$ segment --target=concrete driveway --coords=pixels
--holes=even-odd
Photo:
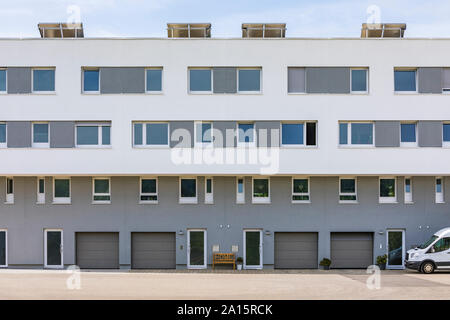
[[[0,299],[201,299],[450,299],[450,273],[437,273],[430,275],[425,275],[412,271],[381,271],[379,286],[377,290],[377,281],[370,281],[370,289],[367,285],[367,279],[371,276],[364,270],[333,270],[329,271],[317,270],[279,272],[273,271],[202,271],[154,271],[150,272],[110,271],[84,271],[70,275],[67,271],[35,270],[0,270]]]

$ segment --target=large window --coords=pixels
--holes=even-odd
[[[83,92],[86,93],[99,93],[100,81],[100,70],[98,69],[83,69]]]
[[[158,203],[158,182],[157,178],[152,178],[142,177],[140,180],[140,203],[144,203],[142,204],[149,203],[154,204]]]
[[[111,145],[110,138],[111,124],[97,124],[85,123],[81,123],[76,125],[76,143],[77,147],[107,147]]]
[[[33,82],[32,80],[33,88],[33,92],[54,92],[55,90],[55,69],[33,69],[32,75],[33,77]]]
[[[162,92],[162,68],[152,68],[150,69],[146,69],[146,92],[151,93],[158,93]]]
[[[400,133],[401,139],[401,146],[408,147],[413,147],[417,146],[417,132],[416,134],[417,128],[416,123],[403,123],[400,125],[401,131],[401,135]]]
[[[180,186],[179,193],[180,197],[179,198],[179,202],[183,204],[195,204],[198,202],[197,197],[197,180],[198,179],[194,178],[184,177],[186,178],[180,178],[179,184]]]
[[[135,147],[169,147],[169,123],[163,123],[155,122],[153,123],[134,123],[133,127],[134,135],[133,141]]]
[[[416,76],[416,70],[395,70],[394,73],[394,78],[395,92],[416,92],[417,90],[416,81],[417,83]]]
[[[357,185],[356,178],[340,178],[339,181],[339,202],[342,203],[356,203],[357,201]]]
[[[368,92],[368,85],[367,87],[368,79],[368,70],[366,69],[358,69],[354,68],[356,69],[351,69],[351,92],[354,93],[364,93]]]
[[[54,178],[53,181],[53,203],[58,204],[70,204],[71,200],[71,183],[70,178]]]
[[[308,178],[294,177],[296,178],[292,178],[292,203],[310,203],[310,193],[309,182],[309,178]]]
[[[259,69],[239,69],[238,72],[238,91],[241,92],[260,92],[261,90],[261,70]]]
[[[253,178],[252,204],[253,203],[270,203],[270,179],[268,178]]]
[[[5,69],[0,69],[0,93],[6,93],[7,91],[7,70]]]
[[[199,93],[203,92],[208,93],[212,92],[212,70],[210,69],[190,69],[189,72],[189,91],[192,92],[199,92]]]
[[[7,127],[6,123],[0,123],[0,148],[4,148],[8,145],[6,143],[7,131]]]
[[[247,145],[254,145],[255,143],[255,137],[256,135],[254,125],[253,123],[238,123],[237,127],[238,131],[238,145],[244,146]]]
[[[448,147],[450,147],[450,123],[444,123],[443,126],[443,146]],[[1,130],[0,132],[0,139],[1,137]],[[1,123],[0,125],[0,130],[1,128]],[[1,140],[0,142],[1,144]]]
[[[369,123],[355,122],[351,123],[345,122],[341,122],[339,125],[339,144],[343,146],[347,145],[358,146],[369,146],[373,145],[374,137],[374,132],[373,123]]]
[[[110,179],[108,178],[93,178],[93,203],[98,204],[107,204],[111,203],[110,181]]]
[[[32,138],[32,146],[36,148],[48,148],[49,146],[49,127],[48,123],[33,123]]]
[[[316,122],[307,122],[305,123],[301,122],[298,123],[282,123],[281,127],[282,131],[281,133],[282,137],[282,145],[287,147],[292,146],[292,147],[305,146],[316,146]]]
[[[379,181],[379,202],[382,203],[393,203],[397,201],[396,192],[396,178],[388,177],[384,177],[386,178],[380,178]]]
[[[195,125],[195,144],[200,146],[204,145],[208,145],[212,143],[213,139],[212,138],[213,127],[212,126],[212,122],[196,122]]]

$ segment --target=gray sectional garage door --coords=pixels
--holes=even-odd
[[[174,269],[176,266],[176,238],[175,233],[153,232],[132,232],[132,268],[141,269]]]
[[[294,232],[275,232],[275,268],[282,269],[318,268],[318,233]]]
[[[373,233],[364,233],[352,232],[348,233],[341,232],[331,233],[331,268],[367,268],[368,266],[373,264]]]
[[[119,268],[119,233],[109,232],[76,232],[76,259],[77,265],[81,268],[93,269],[98,268],[102,269]]]

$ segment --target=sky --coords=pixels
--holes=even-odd
[[[274,0],[115,0],[0,0],[0,37],[39,37],[37,26],[39,22],[68,22],[83,21],[85,37],[166,37],[166,23],[171,22],[203,22],[212,24],[212,37],[241,37],[241,23],[270,23],[287,23],[286,37],[359,37],[362,22],[382,22],[407,23],[406,37],[450,37],[450,0]]]

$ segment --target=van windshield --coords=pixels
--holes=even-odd
[[[427,247],[435,241],[438,237],[435,235],[433,235],[428,241],[423,244],[419,246],[418,247],[418,248],[423,249],[427,248]]]

